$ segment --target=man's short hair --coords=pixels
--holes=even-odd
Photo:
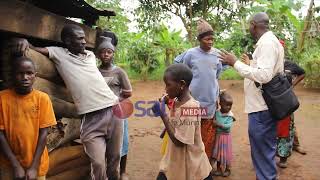
[[[61,39],[64,43],[66,41],[64,40],[68,37],[73,35],[75,30],[80,30],[84,31],[83,30],[79,25],[73,24],[68,24],[64,26],[61,32]]]
[[[192,71],[191,70],[187,65],[183,64],[171,64],[165,71],[165,75],[168,74],[170,74],[174,81],[179,82],[182,80],[184,80],[185,81],[187,86],[189,86],[193,77]]]
[[[258,12],[260,13],[256,13],[252,18],[253,21],[259,26],[265,28],[269,28],[269,15],[268,17],[267,13],[263,12]]]

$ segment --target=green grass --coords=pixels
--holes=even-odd
[[[148,79],[151,80],[162,80],[163,78],[164,72],[166,68],[164,63],[161,63],[159,67],[150,74]]]
[[[221,74],[220,79],[223,80],[240,80],[244,79],[232,68],[230,68],[226,70]]]
[[[125,68],[126,73],[127,72],[129,79],[139,80],[142,79],[140,75],[140,74],[133,70],[128,66]]]
[[[240,80],[244,79],[232,68],[229,68],[222,73],[220,77],[221,80]],[[164,63],[161,62],[159,67],[151,73],[149,74],[148,79],[149,80],[161,80],[163,79],[163,75],[166,68]],[[130,68],[129,65],[125,64],[118,65],[121,67],[126,71],[130,79],[137,80],[142,80],[142,79],[141,75]]]
[[[166,68],[164,63],[162,62],[160,62],[160,66],[151,73],[148,76],[148,80],[161,80],[163,79],[163,75]],[[142,76],[137,72],[132,69],[128,64],[123,64],[117,64],[126,71],[128,75],[129,79],[136,80],[142,80]]]

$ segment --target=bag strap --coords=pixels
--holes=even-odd
[[[256,82],[254,82],[256,87],[261,90],[263,89],[263,85],[267,84],[273,80],[275,79],[273,78],[279,77],[277,76],[282,74],[280,73],[276,73],[273,77],[269,82],[264,84]]]

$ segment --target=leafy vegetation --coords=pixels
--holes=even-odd
[[[128,49],[129,53],[128,57],[130,61],[129,62],[130,66],[134,71],[139,73],[144,81],[148,79],[148,75],[156,69],[159,65],[159,56],[158,56],[160,53],[159,49],[155,48],[148,36],[144,33],[137,33],[139,34],[135,34],[135,36],[131,37],[133,40],[132,44],[130,49]]]
[[[117,16],[109,18],[101,17],[98,22],[98,27],[107,28],[116,33],[119,38],[119,43],[116,54],[115,62],[127,70],[130,78],[143,79],[162,79],[162,77],[165,67],[169,65],[176,56],[192,46],[196,46],[197,42],[195,36],[196,22],[200,17],[205,19],[215,28],[215,47],[221,49],[234,52],[239,58],[242,53],[252,53],[254,43],[250,35],[247,30],[250,17],[256,12],[265,11],[271,16],[271,29],[278,37],[286,42],[285,50],[286,58],[294,61],[301,65],[306,69],[307,75],[306,86],[320,87],[320,54],[318,50],[320,47],[320,27],[319,23],[320,17],[315,13],[320,11],[320,7],[315,7],[311,0],[308,14],[297,15],[302,6],[302,1],[296,0],[258,0],[254,1],[244,0],[199,0],[195,1],[175,0],[139,0],[139,7],[134,11],[134,15],[138,24],[138,32],[129,32],[128,22],[130,22],[125,12],[120,5],[120,0],[111,0],[107,1],[99,0],[85,0],[89,3],[98,8],[104,9],[111,8],[116,12]],[[185,26],[177,29],[185,28],[187,32],[186,37],[182,37],[181,31],[169,30],[167,26],[161,23],[177,15]],[[233,69],[227,69],[222,75],[221,79],[237,79],[241,78]]]

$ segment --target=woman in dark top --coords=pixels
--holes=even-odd
[[[296,150],[298,152],[302,154],[306,154],[305,153],[299,145],[299,141],[297,136],[296,131],[294,120],[294,115],[292,114],[291,116],[283,120],[279,121],[278,126],[278,137],[277,150],[277,154],[280,158],[280,162],[276,164],[281,168],[286,168],[287,166],[287,158],[291,155],[292,151],[292,150]],[[295,63],[291,61],[287,60],[285,60],[284,67],[285,72],[290,83],[291,83],[293,87],[303,80],[305,75],[305,71],[299,66]]]

